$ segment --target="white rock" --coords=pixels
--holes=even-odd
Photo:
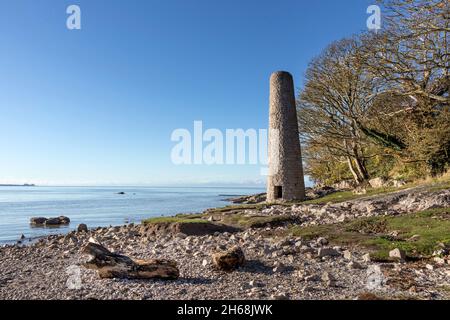
[[[347,260],[352,260],[352,254],[349,250],[345,250],[343,254],[344,258]]]
[[[323,237],[319,237],[317,240],[317,243],[320,245],[324,246],[328,244],[328,240],[327,239]]]
[[[389,253],[389,257],[401,260],[405,260],[405,258],[406,256],[404,251],[397,248],[392,250]]]
[[[362,257],[363,262],[370,262],[371,260],[370,255],[368,252],[366,255],[365,253]]]
[[[438,257],[434,257],[433,260],[435,262],[440,265],[446,264],[445,263],[445,259]]]
[[[321,278],[324,283],[328,286],[335,286],[335,280],[333,276],[329,273],[328,272],[324,272]]]

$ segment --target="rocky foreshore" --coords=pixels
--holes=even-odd
[[[450,262],[446,248],[439,256],[406,261],[401,250],[392,253],[390,261],[373,261],[366,250],[358,247],[333,245],[324,237],[308,238],[292,235],[289,231],[289,225],[254,227],[228,232],[213,231],[209,234],[199,235],[187,235],[178,229],[162,229],[157,232],[147,225],[130,225],[74,231],[66,235],[49,236],[29,245],[7,245],[0,248],[0,299],[379,299],[448,299],[450,288]],[[270,206],[261,210],[261,214],[283,214],[303,217],[298,225],[329,224],[335,218],[343,220],[352,219],[357,215],[395,215],[408,211],[450,206],[450,190],[437,192],[409,194],[399,193],[386,198],[381,209],[370,209],[375,205],[367,200],[323,206],[312,204],[285,206]],[[91,240],[100,243],[113,252],[118,253],[137,259],[169,259],[175,261],[179,270],[179,278],[175,280],[159,280],[101,279],[96,271],[82,267],[88,258],[82,251]],[[213,264],[213,253],[237,246],[242,249],[245,259],[240,267],[231,271],[219,271]]]

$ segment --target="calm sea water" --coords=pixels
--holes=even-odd
[[[144,218],[181,213],[188,213],[199,212],[208,208],[227,205],[223,200],[230,196],[254,194],[265,191],[261,188],[234,188],[230,187],[180,188],[132,187],[0,187],[0,242],[4,243],[18,240],[22,234],[29,238],[58,233],[65,233],[76,228],[78,224],[85,223],[90,227],[117,225],[134,222],[138,223]],[[29,219],[36,216],[51,217],[61,215],[68,216],[71,220],[71,225],[57,228],[37,228],[29,226]],[[119,195],[118,192],[125,192],[125,195]]]

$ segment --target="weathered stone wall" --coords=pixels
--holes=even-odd
[[[303,200],[305,196],[305,191],[299,135],[293,79],[290,73],[282,71],[272,73],[270,81],[270,102],[269,125],[269,172],[267,186],[267,201],[272,202],[279,200]],[[282,197],[278,200],[275,190],[277,186],[282,187]]]

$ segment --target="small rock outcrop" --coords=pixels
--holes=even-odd
[[[311,200],[314,199],[320,198],[333,193],[337,192],[337,190],[335,188],[327,186],[322,186],[324,187],[307,188],[305,189],[306,191],[306,198]]]
[[[48,219],[44,217],[32,217],[30,220],[30,224],[33,225],[44,225],[44,224]]]
[[[224,251],[216,252],[212,254],[212,261],[214,266],[220,270],[231,271],[240,267],[245,263],[245,256],[243,250],[239,246],[235,246],[230,249]]]
[[[377,188],[381,188],[389,186],[389,182],[386,178],[382,177],[376,177],[378,178],[374,178],[370,180],[369,179],[369,184],[372,188],[376,189]]]
[[[62,216],[55,218],[51,218],[47,219],[44,224],[47,226],[62,225],[66,225],[70,223],[70,219],[69,218],[64,216]]]
[[[318,253],[318,257],[333,256],[339,256],[342,254],[336,250],[332,248],[319,248]]]
[[[66,225],[70,223],[70,219],[68,217],[64,216],[60,216],[58,217],[49,218],[41,217],[32,217],[30,220],[30,224],[34,226],[53,226]]]
[[[239,229],[229,226],[221,224],[215,223],[205,220],[205,222],[198,223],[194,222],[193,223],[187,222],[170,222],[152,223],[144,226],[142,232],[150,235],[159,234],[183,234],[187,236],[198,236],[209,235],[213,234],[217,232],[222,233],[226,232],[233,233],[239,231]]]
[[[88,228],[86,224],[82,223],[83,224],[79,224],[77,228],[77,231],[80,232],[88,232]]]
[[[338,183],[334,184],[332,187],[339,191],[342,190],[350,190],[356,187],[357,185],[357,183],[353,180],[343,180]]]
[[[260,193],[260,194],[245,196],[234,198],[224,199],[227,201],[229,201],[236,204],[254,204],[261,203],[266,201],[266,193]]]

